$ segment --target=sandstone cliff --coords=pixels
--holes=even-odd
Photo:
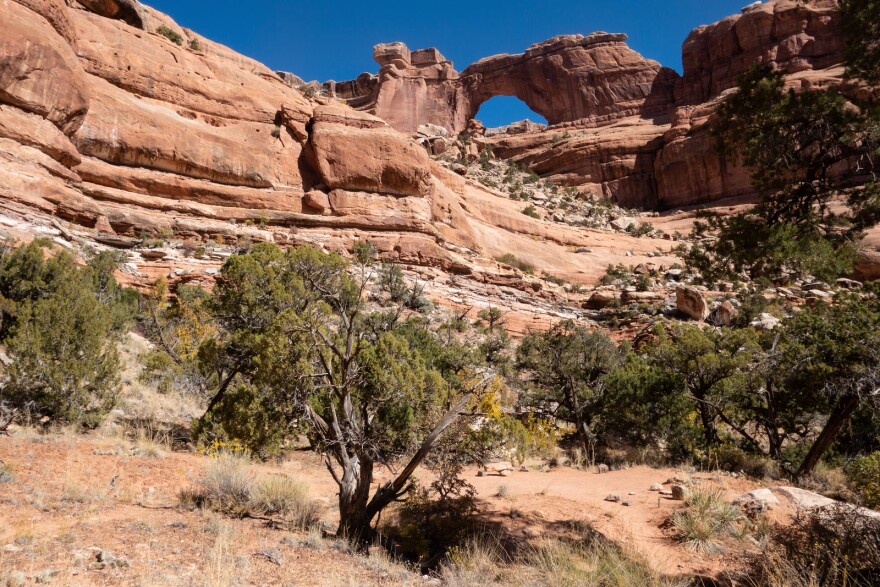
[[[66,231],[123,247],[149,235],[231,243],[242,240],[308,243],[345,251],[357,240],[371,239],[384,257],[439,271],[431,277],[466,274],[486,296],[496,295],[490,288],[511,287],[554,299],[542,289],[539,277],[527,277],[493,259],[510,252],[550,274],[558,274],[575,283],[595,281],[608,263],[644,259],[669,243],[560,226],[521,214],[522,205],[462,178],[432,161],[417,143],[376,116],[357,111],[333,99],[308,99],[287,80],[260,64],[177,25],[170,18],[132,0],[68,3],[63,0],[17,0],[0,4],[0,208],[7,227],[11,217],[40,222],[56,217],[66,222]],[[452,77],[449,64],[438,53],[404,53],[394,46],[378,56],[390,65],[404,61]],[[135,253],[142,275],[152,278],[175,268]],[[520,303],[533,308],[537,302],[526,296]],[[576,253],[587,246],[593,253]]]

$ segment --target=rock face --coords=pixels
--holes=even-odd
[[[834,0],[818,0],[807,3],[790,0],[779,0],[774,2],[756,3],[743,9],[741,14],[728,17],[714,24],[699,27],[690,33],[683,45],[682,58],[684,73],[676,89],[676,98],[689,104],[702,103],[736,85],[737,78],[755,62],[771,63],[787,73],[826,69],[841,64],[842,41],[838,19],[838,2]]]
[[[377,47],[378,75],[332,85],[355,109],[318,95],[312,100],[297,89],[303,81],[291,74],[277,74],[261,64],[180,27],[168,17],[133,0],[10,0],[0,3],[0,212],[27,220],[59,218],[103,243],[131,243],[131,237],[169,233],[181,238],[311,243],[331,250],[350,250],[355,241],[370,240],[385,259],[466,277],[494,297],[509,290],[541,292],[541,284],[509,272],[493,260],[507,253],[574,283],[595,282],[608,264],[649,262],[665,241],[607,234],[531,218],[522,213],[522,204],[454,174],[426,156],[444,148],[443,130],[468,129],[475,136],[472,156],[480,144],[531,165],[541,173],[625,202],[651,207],[689,181],[686,196],[696,201],[728,194],[735,182],[728,168],[715,166],[702,148],[704,105],[679,105],[682,80],[626,48],[621,35],[560,36],[517,55],[484,59],[459,74],[437,50],[411,51],[398,44]],[[482,101],[499,92],[519,95],[554,123],[549,129],[519,126],[514,134],[479,137],[480,125],[470,120]],[[802,70],[792,76],[810,84],[831,71]],[[161,26],[181,36],[180,46],[157,32]],[[515,296],[513,303],[533,309],[535,297]],[[409,133],[422,127],[422,146],[399,130]],[[788,60],[801,69],[824,61]],[[803,31],[813,31],[812,18],[797,20]],[[588,304],[610,304],[599,291]],[[795,4],[776,1],[780,15]],[[728,169],[721,181],[714,175],[716,169]],[[450,291],[435,283],[439,298]],[[673,195],[671,206],[685,196]]]
[[[627,48],[625,34],[563,35],[529,47],[522,54],[487,57],[458,72],[434,49],[410,52],[402,43],[376,46],[375,57],[382,67],[378,76],[363,75],[356,80],[335,85],[338,94],[355,107],[375,114],[400,130],[412,132],[422,123],[434,123],[456,133],[465,130],[483,102],[497,95],[515,95],[550,122],[550,128],[489,134],[481,141],[498,155],[527,165],[539,174],[570,185],[598,197],[610,197],[624,206],[667,209],[753,193],[747,171],[718,156],[708,129],[712,114],[723,93],[736,85],[737,78],[756,62],[768,63],[788,74],[791,87],[812,88],[841,83],[843,48],[837,0],[819,0],[807,3],[790,0],[772,0],[747,6],[741,13],[694,30],[683,43],[683,76]]]
[[[576,283],[594,283],[608,263],[647,262],[663,241],[602,233],[546,222],[523,215],[521,203],[470,182],[430,159],[421,145],[380,118],[320,96],[308,99],[299,77],[279,73],[180,27],[167,16],[131,0],[99,0],[75,3],[62,0],[8,0],[0,6],[0,236],[31,237],[24,227],[63,225],[66,231],[110,246],[129,247],[145,235],[227,243],[273,241],[283,244],[310,244],[337,251],[350,251],[356,241],[371,240],[383,257],[421,270],[431,296],[450,305],[473,306],[485,298],[499,299],[504,289],[508,306],[522,309],[516,323],[521,333],[556,321],[553,298],[538,282],[500,267],[494,259],[508,253]],[[409,52],[394,46],[376,52],[387,77],[407,68],[432,73],[435,82],[424,84],[425,95],[457,88],[451,65],[436,52]],[[147,257],[132,249],[127,271],[142,285],[168,273],[176,257],[157,254]],[[368,76],[354,84],[340,84],[336,91],[357,94],[375,89],[383,100],[404,99]],[[443,133],[439,126],[422,128],[432,148],[442,149]],[[181,36],[181,45],[156,31],[163,26]],[[413,110],[410,120],[434,116],[427,100],[428,110]],[[208,283],[216,265],[199,268]],[[467,287],[454,286],[451,276],[467,282]],[[589,257],[574,251],[589,248]]]
[[[266,67],[200,37],[196,50],[188,42],[196,37],[159,13],[133,0],[96,0],[69,7],[63,0],[20,0],[0,5],[0,158],[0,203],[6,209],[41,211],[99,231],[121,234],[169,231],[186,236],[235,238],[237,221],[261,221],[288,233],[296,227],[338,229],[341,240],[352,227],[394,232],[386,247],[419,252],[426,263],[443,264],[453,262],[436,244],[433,204],[452,194],[436,187],[431,164],[422,149],[383,121],[345,107],[314,104]],[[178,45],[155,31],[164,25],[187,41]],[[468,234],[468,223],[462,216],[454,234]]]
[[[678,76],[674,71],[663,68],[655,61],[646,59],[626,45],[626,35],[599,32],[588,35],[564,35],[533,45],[520,55],[501,55],[480,60],[464,70],[461,75],[467,101],[468,117],[474,117],[482,103],[496,95],[512,95],[519,98],[551,124],[578,122],[590,126],[609,123],[629,115],[652,116],[663,112],[671,106],[673,86]]]
[[[422,123],[432,123],[451,130],[462,131],[467,121],[467,113],[458,74],[447,59],[435,49],[410,50],[404,43],[377,44],[372,55],[381,67],[377,76],[366,73],[351,81],[325,83],[325,88],[339,97],[347,99],[352,107],[368,111],[387,121],[396,129],[407,132],[414,132]]]

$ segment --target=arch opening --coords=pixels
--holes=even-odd
[[[516,96],[496,95],[486,100],[480,104],[473,118],[483,123],[486,128],[495,128],[505,126],[525,120],[542,125],[548,125],[547,120],[533,110],[524,102]]]

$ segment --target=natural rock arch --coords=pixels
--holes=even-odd
[[[516,55],[500,55],[481,60],[466,68],[461,74],[469,119],[475,116],[481,104],[497,95],[511,95],[517,97],[551,124],[580,121],[597,123],[643,112],[649,97],[656,97],[659,79],[661,99],[658,111],[667,110],[672,104],[672,87],[677,76],[654,61],[646,59],[626,45],[626,35],[599,32],[588,35],[563,35],[529,47],[524,53]]]
[[[646,59],[626,45],[626,35],[599,32],[588,35],[563,35],[529,47],[523,54],[491,56],[472,64],[459,74],[436,49],[410,50],[400,42],[374,47],[374,57],[381,67],[378,75],[363,74],[351,82],[326,82],[325,88],[345,99],[354,107],[369,111],[386,120],[399,130],[412,132],[425,123],[436,124],[454,132],[463,131],[485,101],[500,95],[515,96],[551,124],[574,122],[585,124],[600,124],[634,114],[655,114],[669,110],[673,102],[673,88],[678,76],[655,61]]]

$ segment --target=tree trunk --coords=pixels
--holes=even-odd
[[[811,448],[794,477],[800,478],[811,473],[823,455],[834,443],[843,426],[847,423],[860,404],[860,398],[856,395],[842,397],[831,413],[823,429]]]
[[[369,514],[367,506],[370,495],[370,483],[372,479],[373,467],[373,461],[360,455],[353,455],[344,467],[342,479],[339,484],[339,506],[340,520],[337,532],[338,537],[346,539],[353,545],[362,546],[369,544],[373,537],[371,522],[373,516]]]
[[[697,405],[700,418],[703,429],[703,433],[707,448],[720,444],[720,440],[718,436],[715,421],[715,416],[710,413],[711,408],[704,400],[706,394],[694,394],[698,401]]]

